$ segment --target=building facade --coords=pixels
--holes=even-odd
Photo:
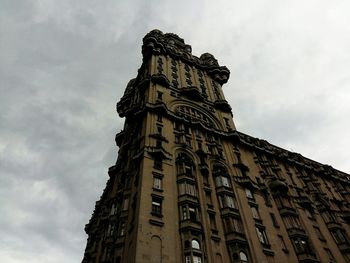
[[[151,262],[164,263],[289,262],[350,262],[350,176],[331,167],[311,160],[299,154],[282,149],[267,142],[237,131],[232,116],[231,107],[224,98],[222,87],[228,80],[230,72],[226,67],[220,66],[213,55],[206,53],[198,57],[192,55],[191,48],[177,35],[154,30],[144,36],[142,50],[143,60],[137,76],[129,82],[117,108],[120,117],[125,117],[124,129],[116,135],[116,143],[119,147],[118,159],[115,165],[109,168],[109,180],[85,230],[89,237],[82,263],[116,263]]]

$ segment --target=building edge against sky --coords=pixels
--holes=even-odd
[[[205,262],[350,262],[350,176],[331,167],[314,161],[261,140],[237,131],[232,116],[231,108],[224,97],[222,87],[228,80],[230,73],[226,67],[220,66],[213,55],[206,53],[198,57],[192,55],[191,47],[175,34],[153,30],[144,37],[142,49],[143,61],[136,78],[129,81],[124,94],[117,106],[118,115],[125,118],[124,130],[116,135],[116,142],[119,147],[118,159],[115,165],[109,168],[109,179],[101,197],[97,202],[92,216],[85,228],[88,238],[83,263],[168,262],[200,263]]]

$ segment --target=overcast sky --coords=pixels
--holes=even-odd
[[[192,46],[193,54],[199,56],[205,52],[211,53],[232,71],[230,80],[224,87],[224,92],[233,109],[237,129],[253,136],[265,139],[272,143],[349,173],[350,125],[350,1],[293,0],[221,1],[176,1],[58,0],[0,0],[0,240],[0,263],[74,263],[82,260],[87,237],[83,230],[105,185],[108,167],[115,163],[117,154],[113,136],[122,128],[123,122],[116,114],[115,105],[122,95],[129,79],[135,77],[141,62],[141,47],[143,35],[155,28],[177,34]]]

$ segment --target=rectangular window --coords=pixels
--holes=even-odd
[[[154,168],[160,170],[162,169],[162,161],[159,157],[155,157],[154,162]]]
[[[325,239],[321,231],[318,227],[314,226],[313,227],[316,233],[318,238],[322,241],[325,241]]]
[[[124,236],[125,234],[125,229],[126,225],[124,221],[122,221],[119,226],[119,233],[118,231],[119,236]]]
[[[157,94],[157,100],[160,100],[161,102],[163,94],[163,93],[158,91]]]
[[[129,197],[125,197],[123,201],[122,211],[123,210],[124,211],[128,209],[129,201]]]
[[[232,218],[233,229],[234,231],[239,233],[243,233],[243,226],[241,221],[239,220],[241,219]]]
[[[158,140],[156,142],[156,146],[157,148],[161,148],[162,146],[162,141]]]
[[[185,259],[185,263],[192,263],[191,260],[191,256],[186,256]]]
[[[201,257],[197,256],[193,256],[193,263],[201,263],[202,261],[201,262]]]
[[[157,127],[157,132],[160,136],[162,133],[162,127],[158,126]]]
[[[336,242],[336,244],[342,244],[347,243],[347,240],[343,231],[339,229],[337,229],[332,231],[331,232],[331,233],[333,237]]]
[[[215,217],[215,215],[213,214],[209,214],[210,225],[212,230],[216,230],[217,228]]]
[[[265,245],[268,245],[268,240],[266,234],[264,230],[257,227],[256,226],[256,230],[260,243],[261,243]]]
[[[112,204],[110,212],[110,215],[113,215],[117,213],[117,206],[114,204]]]
[[[160,198],[154,197],[152,199],[152,215],[159,216],[163,215],[162,214],[162,200]]]
[[[274,214],[272,213],[270,213],[271,221],[272,219],[273,226],[278,228],[279,226],[278,222]]]
[[[251,190],[246,188],[245,190],[246,196],[250,199],[254,199],[254,197],[251,191]]]
[[[251,206],[252,215],[254,219],[260,219],[260,218],[257,208],[253,206]]]
[[[180,136],[179,135],[175,135],[175,143],[179,144],[180,142]]]
[[[288,251],[287,247],[283,238],[281,235],[278,235],[278,239],[280,244],[283,251],[286,252]]]
[[[230,186],[229,181],[227,177],[221,177],[222,183],[224,186],[229,187]]]
[[[187,165],[185,165],[185,174],[189,176],[192,176],[192,167]]]
[[[235,208],[235,204],[234,199],[232,196],[225,195],[226,206],[231,208]]]
[[[292,239],[296,254],[298,254],[309,253],[309,246],[307,240],[303,238],[294,238],[293,241]]]
[[[182,220],[188,220],[189,218],[189,214],[186,206],[182,206],[181,208],[182,214]]]
[[[154,177],[153,180],[153,188],[158,190],[162,190],[162,179],[158,177]]]
[[[286,228],[294,228],[301,229],[303,228],[299,219],[297,216],[287,216],[283,217],[283,220],[286,226]]]
[[[115,225],[113,224],[109,224],[107,232],[107,236],[113,236],[115,229]]]
[[[336,261],[332,253],[328,248],[324,248],[325,251],[328,256],[328,257],[331,263],[332,262],[336,262]]]
[[[193,207],[189,207],[188,212],[189,210],[189,217],[192,222],[197,222],[197,217],[196,208]]]

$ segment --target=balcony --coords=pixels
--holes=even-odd
[[[222,218],[223,217],[232,216],[239,218],[240,218],[239,211],[238,209],[229,207],[225,207],[220,209],[221,213]]]
[[[297,227],[291,227],[293,228],[289,228],[288,227],[287,232],[290,237],[302,237],[307,238],[307,235],[304,229]]]
[[[234,232],[229,233],[225,234],[226,239],[226,243],[228,244],[237,243],[244,244],[244,245],[248,244],[248,243],[244,234],[242,233]]]
[[[203,101],[203,97],[198,88],[199,87],[192,86],[188,86],[190,87],[185,87],[181,89],[181,95],[183,95],[187,97],[196,101]]]
[[[283,206],[280,208],[279,209],[280,215],[282,216],[291,215],[298,216],[298,213],[295,211],[297,210],[291,207]]]
[[[341,217],[346,221],[344,222],[350,223],[350,211],[343,211]]]
[[[168,88],[170,85],[170,83],[166,76],[163,74],[154,74],[156,75],[152,75],[151,80],[153,83],[158,84],[164,87]]]
[[[297,255],[299,262],[300,263],[317,263],[321,262],[317,259],[316,255],[312,254],[304,253],[302,253]]]
[[[183,220],[181,221],[180,222],[180,231],[184,231],[191,230],[199,232],[202,232],[202,227],[201,223],[197,221],[187,220]]]
[[[197,196],[195,196],[187,194],[183,194],[178,197],[178,202],[179,204],[184,203],[191,203],[198,204],[198,200]]]
[[[214,103],[215,108],[222,110],[222,111],[230,113],[232,109],[228,102],[225,100],[216,100]]]
[[[287,184],[278,179],[272,179],[268,184],[269,187],[273,195],[286,195],[288,192],[288,188]]]

